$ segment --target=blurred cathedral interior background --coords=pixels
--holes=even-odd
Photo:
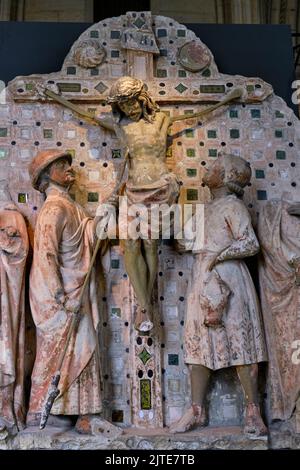
[[[171,17],[182,23],[188,23],[239,24],[283,24],[290,25],[293,42],[296,76],[300,78],[300,0],[190,0],[186,2],[179,0],[124,0],[112,0],[105,2],[98,0],[0,0],[0,21],[52,22],[95,23],[103,19],[123,14],[127,11],[142,11],[151,10],[153,15],[161,15]]]

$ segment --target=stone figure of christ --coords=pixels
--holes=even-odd
[[[177,201],[179,193],[179,183],[174,173],[170,172],[166,164],[166,151],[168,131],[173,121],[198,117],[199,113],[171,118],[165,113],[161,111],[147,91],[147,87],[141,80],[130,77],[121,77],[111,87],[107,101],[112,106],[112,112],[102,114],[92,120],[104,128],[113,131],[119,139],[122,146],[128,150],[129,159],[128,170],[128,179],[125,186],[124,195],[127,196],[128,206],[135,204],[143,204],[149,210],[152,204],[166,205],[170,206]],[[137,298],[137,311],[135,319],[135,328],[140,331],[149,331],[153,328],[152,315],[152,294],[158,268],[157,239],[146,234],[137,239],[130,238],[123,240],[125,267]],[[56,100],[83,116],[87,114],[80,108],[64,99]],[[52,93],[51,97],[55,99],[56,94]],[[219,103],[215,108],[223,103]]]

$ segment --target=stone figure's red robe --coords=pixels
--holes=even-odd
[[[43,405],[51,378],[56,370],[58,357],[64,345],[72,316],[66,312],[58,300],[64,294],[72,301],[77,302],[90,263],[95,242],[94,229],[94,220],[86,216],[81,206],[75,203],[67,193],[52,187],[47,192],[47,198],[39,214],[35,231],[34,255],[30,278],[30,301],[33,317],[37,331],[37,353],[32,378],[32,384],[29,413],[39,413]],[[51,414],[72,414],[76,415],[100,413],[101,409],[100,368],[98,349],[97,332],[99,321],[99,299],[100,295],[96,280],[96,270],[94,267],[84,296],[81,311],[82,315],[77,332],[72,336],[62,368],[59,386],[60,394],[54,403]]]

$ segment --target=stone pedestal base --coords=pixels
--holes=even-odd
[[[268,437],[260,437],[252,438],[244,435],[240,427],[208,427],[199,431],[195,430],[184,434],[169,434],[167,430],[157,429],[146,430],[136,429],[125,429],[123,434],[113,441],[105,437],[99,436],[82,435],[77,433],[74,429],[63,429],[48,426],[42,432],[36,427],[30,427],[21,432],[13,438],[7,438],[0,441],[0,449],[36,450],[40,449],[47,450],[53,449],[58,450],[85,450],[108,449],[126,449],[130,450],[137,449],[162,450],[181,450],[222,449],[265,450],[269,448]]]

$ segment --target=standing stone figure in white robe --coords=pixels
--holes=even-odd
[[[171,432],[183,432],[197,425],[204,426],[207,420],[204,401],[212,371],[235,366],[244,392],[246,404],[244,432],[259,435],[266,434],[266,429],[260,414],[257,382],[258,368],[257,363],[267,360],[263,329],[261,321],[259,304],[250,274],[243,259],[256,254],[260,248],[251,223],[250,215],[240,198],[243,194],[243,188],[251,179],[251,169],[248,163],[241,158],[231,155],[223,155],[210,167],[202,180],[211,190],[212,200],[204,206],[203,226],[197,229],[204,230],[203,245],[192,248],[195,254],[193,267],[188,289],[184,340],[185,362],[190,365],[192,390],[192,404],[179,421],[171,426]]]

